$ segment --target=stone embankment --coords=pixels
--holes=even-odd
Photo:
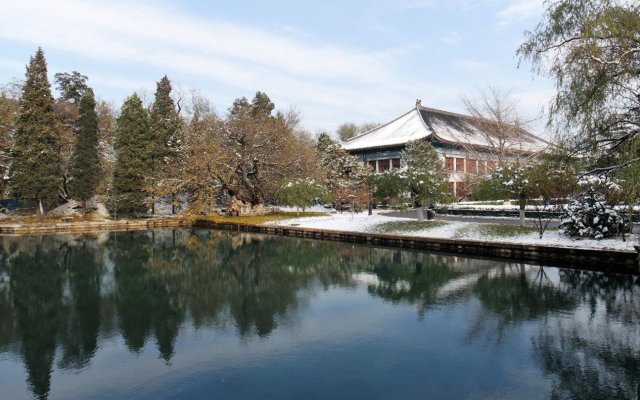
[[[143,230],[163,228],[184,227],[190,227],[192,223],[186,219],[174,218],[153,218],[155,219],[131,220],[90,221],[72,222],[48,223],[22,224],[12,223],[4,224],[0,223],[0,234],[34,234],[57,233],[78,233],[109,230]]]
[[[575,268],[613,271],[638,272],[639,258],[638,251],[523,244],[503,242],[433,238],[359,232],[353,232],[306,228],[301,227],[214,221],[201,219],[193,220],[178,218],[155,218],[139,220],[90,221],[32,224],[0,223],[0,234],[21,234],[79,233],[110,230],[115,231],[146,230],[168,228],[196,228],[217,229],[268,234],[293,237],[367,244],[371,245],[424,250],[476,256],[506,258],[520,262],[549,263],[555,265]]]
[[[524,262],[547,263],[575,268],[618,271],[638,270],[638,251],[603,249],[541,245],[521,244],[502,242],[419,237],[361,232],[336,231],[323,229],[316,229],[299,227],[221,222],[206,220],[197,220],[193,222],[193,227],[271,234],[284,236],[358,243],[394,247],[415,249],[489,257],[507,258]]]

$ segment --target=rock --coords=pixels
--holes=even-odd
[[[251,216],[264,215],[274,211],[270,208],[266,207],[262,204],[258,204],[253,206],[233,196],[230,200],[229,205],[227,212],[228,215],[237,216]]]
[[[75,200],[71,200],[66,203],[46,213],[47,216],[60,217],[65,217],[82,216],[82,207],[81,202]],[[86,201],[87,212],[87,216],[93,219],[102,219],[109,218],[110,215],[107,209],[98,196],[95,196]]]

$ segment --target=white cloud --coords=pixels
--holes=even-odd
[[[399,58],[409,54],[406,48],[367,52],[327,45],[312,45],[302,40],[297,41],[282,33],[278,34],[224,21],[206,21],[166,7],[128,4],[120,1],[102,2],[88,2],[75,0],[55,1],[25,0],[3,3],[0,18],[0,38],[42,46],[46,49],[53,48],[96,60],[127,65],[131,69],[143,70],[145,65],[159,68],[169,73],[187,74],[241,89],[237,92],[249,95],[257,90],[266,91],[279,105],[294,104],[309,112],[313,126],[336,124],[331,114],[347,110],[356,115],[380,108],[381,99],[393,103],[393,99],[403,99],[402,88],[392,70]],[[90,76],[93,82],[128,89],[146,88],[157,77],[150,77],[148,82],[137,82],[127,78]],[[27,15],[30,24],[23,23]]]
[[[498,26],[500,28],[505,28],[513,25],[519,22],[532,18],[541,16],[544,9],[544,0],[516,0],[499,11],[497,15],[499,19]]]
[[[386,121],[409,109],[416,98],[423,98],[423,104],[455,111],[460,96],[469,86],[469,81],[442,81],[430,74],[428,64],[416,71],[409,70],[428,45],[407,40],[397,47],[367,51],[338,44],[322,43],[314,36],[312,41],[297,27],[276,25],[272,31],[221,20],[208,20],[188,14],[170,3],[145,2],[133,4],[120,0],[104,1],[58,0],[54,2],[45,0],[0,1],[0,40],[26,43],[93,60],[103,61],[104,67],[97,71],[84,71],[90,78],[90,84],[130,90],[152,90],[157,76],[145,76],[141,72],[152,69],[168,73],[170,77],[191,87],[198,87],[217,96],[216,103],[220,102],[220,86],[233,93],[227,96],[251,95],[257,90],[266,91],[279,106],[295,105],[304,112],[305,124],[316,129],[333,129],[340,121],[351,120],[358,122],[370,120]],[[492,67],[482,61],[460,60],[454,66],[456,70],[477,71]],[[441,35],[443,43],[454,44],[460,40],[459,33],[452,31]],[[407,5],[427,7],[438,3],[430,0],[408,0]],[[477,0],[452,0],[461,5],[474,5]],[[23,73],[26,61],[10,67]],[[143,76],[140,81],[131,76]]]
[[[119,1],[103,2],[25,0],[4,4],[0,22],[0,35],[4,38],[38,43],[96,58],[115,58],[162,64],[170,57],[178,56],[182,61],[196,62],[188,68],[194,73],[200,67],[215,67],[234,81],[243,81],[247,77],[242,73],[235,73],[241,64],[249,63],[265,68],[275,69],[294,75],[325,79],[352,79],[369,82],[387,77],[387,72],[380,60],[366,53],[329,46],[311,48],[306,44],[249,27],[219,21],[207,22],[179,13],[163,12],[161,8],[127,4]],[[24,24],[24,15],[29,15],[29,24]]]

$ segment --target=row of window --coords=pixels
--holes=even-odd
[[[374,171],[381,172],[389,170],[391,168],[395,169],[399,169],[401,165],[400,158],[393,158],[395,159],[373,160],[368,161],[368,163]]]
[[[445,165],[448,170],[451,171],[465,172],[473,174],[479,174],[481,175],[492,172],[496,166],[495,161],[489,160],[485,161],[483,160],[469,159],[449,157],[445,157]]]
[[[450,171],[467,172],[467,173],[483,175],[494,171],[496,166],[495,161],[489,160],[486,161],[482,160],[459,158],[449,157],[445,157],[445,166]],[[370,160],[366,163],[375,171],[382,172],[392,169],[399,169],[401,165],[400,157],[395,159]]]
[[[468,183],[462,182],[448,182],[448,188],[449,193],[453,194],[458,197],[462,197],[467,196],[471,194],[472,188]]]

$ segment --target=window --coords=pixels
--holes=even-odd
[[[384,160],[378,160],[378,167],[380,172],[389,170],[390,168],[390,160],[388,159]]]
[[[445,166],[447,170],[452,171],[454,170],[454,158],[450,157],[445,157]]]
[[[455,159],[456,167],[456,171],[460,172],[464,172],[464,162],[465,160],[461,158],[457,158]]]
[[[491,160],[486,162],[487,166],[487,169],[488,173],[492,173],[496,168],[495,161],[491,161]]]
[[[461,197],[465,196],[466,194],[465,186],[464,182],[458,182],[456,186],[456,196]]]
[[[486,174],[486,169],[485,162],[480,160],[478,162],[478,174],[481,175],[482,175]]]
[[[467,172],[471,173],[472,174],[477,174],[477,160],[473,159],[468,159],[467,162]]]
[[[401,165],[400,159],[398,158],[396,158],[391,160],[392,162],[392,168],[395,169],[399,169]]]
[[[455,190],[454,183],[455,182],[448,182],[448,192],[451,194],[455,194],[454,188]]]

